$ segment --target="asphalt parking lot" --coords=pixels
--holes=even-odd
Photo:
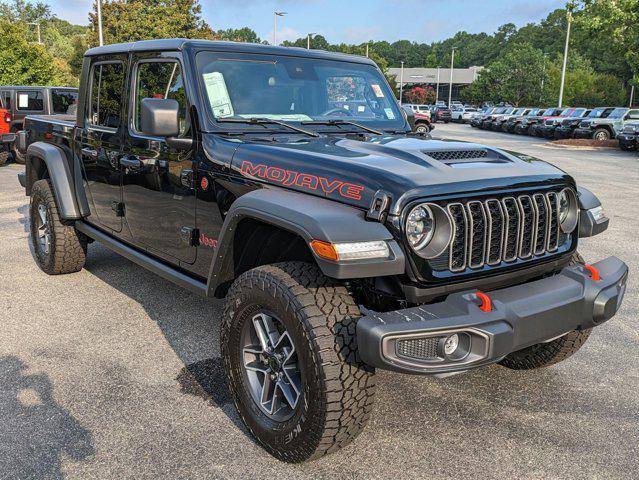
[[[288,465],[274,460],[252,441],[236,414],[222,377],[218,344],[219,301],[204,301],[93,243],[86,267],[81,273],[60,277],[48,277],[35,266],[28,244],[28,201],[16,180],[19,165],[0,167],[0,454],[0,478],[340,478],[620,478],[636,478],[639,465],[639,299],[636,273],[639,269],[639,194],[639,156],[617,150],[577,150],[550,146],[545,140],[481,131],[460,124],[438,125],[433,136],[481,142],[533,155],[557,164],[599,195],[611,219],[610,230],[581,244],[582,255],[593,260],[614,254],[629,263],[631,273],[624,308],[611,322],[594,330],[587,344],[570,360],[550,368],[531,372],[515,372],[496,366],[441,380],[380,372],[375,415],[365,432],[348,448],[308,465]]]

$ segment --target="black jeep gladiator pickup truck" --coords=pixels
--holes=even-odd
[[[376,368],[412,374],[447,375],[494,363],[513,369],[532,369],[563,361],[581,347],[593,328],[612,318],[623,300],[628,268],[615,256],[587,265],[576,251],[580,239],[604,231],[609,223],[597,198],[556,167],[537,159],[477,144],[441,141],[413,134],[381,71],[369,59],[319,51],[233,43],[172,39],[106,46],[89,50],[84,56],[77,117],[27,117],[25,130],[18,135],[19,146],[26,154],[26,172],[19,177],[30,197],[31,238],[37,263],[48,275],[81,271],[91,242],[96,241],[157,274],[200,295],[226,299],[219,337],[229,388],[241,418],[265,449],[278,458],[292,463],[316,458],[346,445],[364,428],[373,408]]]

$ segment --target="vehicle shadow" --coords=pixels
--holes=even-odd
[[[222,305],[221,301],[204,299],[155,275],[112,252],[96,243],[92,243],[89,248],[85,270],[140,304],[149,316],[158,326],[171,348],[185,365],[175,377],[180,386],[182,393],[199,397],[220,410],[253,441],[232,405],[232,399],[226,382],[222,364],[219,354],[219,327]]]
[[[82,461],[94,454],[95,450],[93,445],[91,432],[83,427],[72,415],[57,404],[53,396],[53,387],[48,376],[44,374],[27,374],[28,366],[16,356],[1,356],[0,361],[0,435],[3,447],[0,459],[0,478],[63,478],[61,464],[63,456],[76,461]]]

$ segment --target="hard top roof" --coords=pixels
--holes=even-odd
[[[84,56],[95,56],[121,53],[151,51],[180,51],[188,47],[197,49],[226,52],[279,55],[338,60],[370,64],[375,64],[372,60],[365,57],[321,50],[311,50],[295,47],[281,47],[251,43],[174,38],[170,39],[147,40],[132,42],[107,45],[90,49],[86,52]]]

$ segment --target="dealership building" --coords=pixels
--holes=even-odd
[[[399,88],[400,80],[403,77],[403,85],[404,91],[415,86],[430,86],[434,89],[438,89],[438,99],[448,101],[449,89],[451,78],[451,68],[404,68],[402,77],[401,68],[389,68],[389,74],[395,76]],[[479,72],[485,67],[477,66],[473,66],[465,69],[457,68],[452,69],[452,100],[459,100],[460,91],[465,87],[477,79]]]

